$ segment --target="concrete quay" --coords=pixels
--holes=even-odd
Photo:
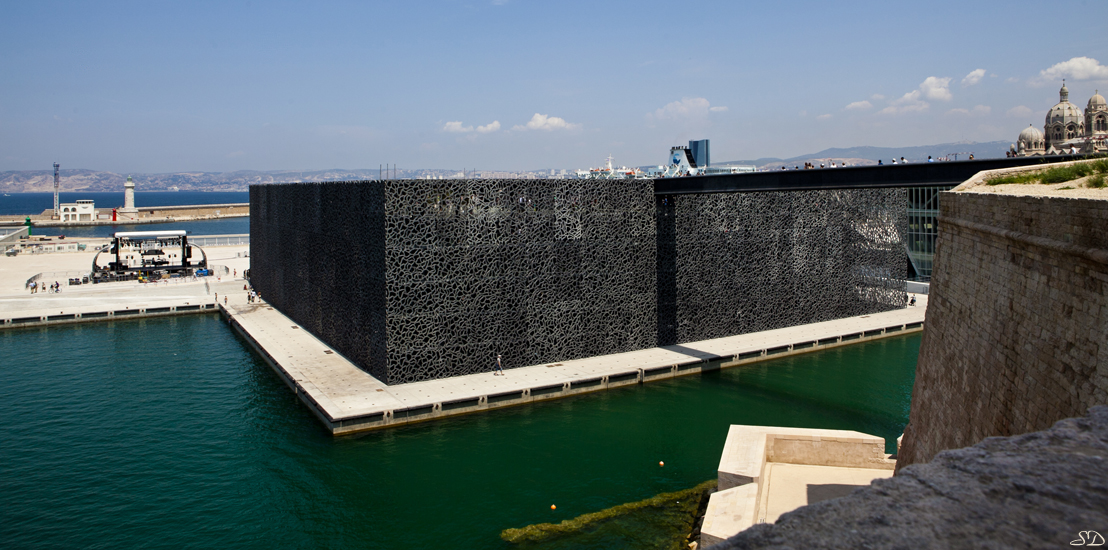
[[[34,227],[80,227],[110,225],[179,222],[229,218],[249,216],[249,203],[228,203],[224,204],[198,205],[182,205],[142,207],[133,212],[117,212],[117,220],[105,219],[82,221],[64,221],[53,218],[53,210],[49,209],[37,214],[0,216],[0,226],[13,226],[22,225],[28,217]],[[110,208],[102,209],[97,212],[110,212]]]
[[[88,270],[95,252],[91,251],[60,254],[31,254],[0,258],[0,330],[84,322],[119,320],[125,318],[148,317],[197,313],[215,312],[216,294],[246,302],[241,275],[249,266],[249,259],[244,253],[250,245],[216,247],[208,251],[212,265],[223,265],[238,272],[238,277],[205,277],[194,279],[175,279],[145,284],[134,281],[69,286],[66,279]],[[60,282],[63,290],[59,293],[39,292],[32,295],[26,288],[27,278],[39,274],[44,275],[44,283]]]
[[[249,304],[235,293],[228,304],[218,304],[230,325],[246,339],[334,435],[378,429],[574,395],[735,366],[922,330],[927,304],[926,295],[917,295],[917,305],[899,310],[704,341],[554,363],[507,369],[506,376],[494,376],[490,365],[490,372],[389,386],[370,376],[277,310],[264,303]]]

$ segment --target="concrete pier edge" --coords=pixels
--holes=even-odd
[[[673,362],[663,366],[648,366],[620,370],[593,375],[567,374],[563,379],[505,391],[476,392],[451,399],[428,399],[393,407],[383,406],[371,411],[346,415],[336,414],[327,410],[339,408],[334,399],[310,380],[297,378],[293,371],[266,348],[266,337],[253,334],[248,326],[241,321],[242,314],[232,305],[217,304],[220,313],[228,323],[267,363],[332,434],[338,436],[405,425],[560,398],[715,370],[743,366],[764,361],[922,331],[924,307],[918,308],[918,321],[894,323],[878,323],[865,330],[850,330],[833,336],[784,342],[734,354],[707,354]],[[335,351],[279,312],[266,306],[267,315],[279,315],[285,319],[280,324],[289,332],[278,339],[283,341],[289,338],[311,338],[332,361],[338,359],[377,385],[375,392],[385,392],[428,383],[424,382],[386,386],[351,364]],[[429,382],[445,384],[480,375],[463,375]],[[535,365],[508,370],[508,372],[559,366],[559,364]],[[756,340],[760,332],[741,336]],[[882,317],[875,313],[861,318]],[[698,343],[689,343],[682,346],[694,346]]]
[[[69,313],[60,312],[52,315],[28,315],[16,317],[12,316],[0,318],[0,330],[10,329],[29,328],[67,324],[111,321],[128,319],[158,317],[203,313],[216,313],[216,303],[199,304],[165,305],[153,307],[144,307],[91,311],[80,311]]]

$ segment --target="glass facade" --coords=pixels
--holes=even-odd
[[[937,221],[939,213],[939,193],[950,190],[955,186],[947,185],[945,186],[930,186],[909,188],[907,210],[908,215],[907,250],[909,261],[909,280],[930,281],[933,259],[937,234]]]

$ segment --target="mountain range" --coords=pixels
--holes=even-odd
[[[246,191],[249,185],[271,183],[340,181],[347,180],[378,179],[379,171],[371,169],[330,169],[306,171],[259,171],[245,170],[229,172],[185,172],[150,174],[130,174],[139,191]],[[978,158],[1003,157],[1009,146],[1008,142],[997,141],[982,143],[968,142],[897,148],[864,146],[847,148],[831,148],[816,153],[788,158],[765,158],[719,162],[713,165],[737,164],[757,166],[761,169],[773,169],[782,166],[797,166],[807,162],[836,161],[851,164],[876,164],[878,160],[888,161],[894,158],[904,157],[911,162],[924,162],[929,155],[936,158],[957,154],[964,159],[971,152]],[[121,191],[128,175],[88,169],[61,169],[59,183],[61,191],[113,192]],[[7,193],[34,192],[49,192],[53,190],[53,172],[49,170],[0,172],[0,191]],[[396,171],[395,178],[444,177],[458,177],[458,170],[415,169]],[[550,177],[551,169],[511,172],[478,171],[477,177]]]
[[[905,158],[908,162],[925,162],[929,156],[933,158],[948,157],[952,158],[956,155],[963,160],[972,154],[977,158],[1003,158],[1011,145],[1008,141],[979,142],[962,142],[920,146],[900,147],[885,147],[863,146],[844,148],[830,148],[816,153],[787,158],[765,158],[719,162],[712,162],[713,166],[730,164],[758,166],[760,170],[778,168],[783,165],[791,167],[808,162],[817,163],[831,160],[840,161],[844,160],[851,164],[875,164],[880,160],[888,163],[893,159]]]

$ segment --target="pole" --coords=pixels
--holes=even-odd
[[[53,208],[54,212],[53,217],[60,220],[59,190],[60,183],[59,170],[60,166],[57,162],[53,163],[54,171],[54,185]]]

